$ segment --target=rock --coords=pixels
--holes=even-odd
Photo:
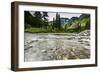
[[[77,35],[82,36],[90,36],[90,30],[86,30],[81,32]]]
[[[42,53],[46,53],[48,51],[46,50],[41,50]]]

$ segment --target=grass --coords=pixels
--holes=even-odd
[[[26,27],[25,32],[34,33],[67,33],[63,30],[53,29],[48,28],[46,29],[47,28],[42,28],[30,27],[31,28],[27,28]]]
[[[36,33],[46,33],[50,32],[50,30],[42,28],[27,28],[26,27],[25,32]]]
[[[25,32],[33,33],[79,33],[78,29],[71,29],[73,28],[69,29],[65,30],[66,29],[60,29],[60,30],[56,28],[54,29],[49,28],[45,29],[47,28],[42,28],[30,27],[31,28],[27,28],[26,27]],[[82,28],[81,27],[81,29],[82,29]],[[59,35],[60,34],[58,34],[58,35]]]

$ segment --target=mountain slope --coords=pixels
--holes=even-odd
[[[88,14],[82,14],[79,18],[75,17],[73,19],[73,17],[69,20],[67,24],[65,24],[64,29],[65,27],[66,31],[72,32],[76,31],[74,32],[78,32],[88,29],[90,29],[90,15]]]

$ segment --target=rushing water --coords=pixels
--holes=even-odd
[[[25,46],[24,51],[25,61],[41,61],[56,60],[64,60],[68,59],[66,60],[71,59],[86,59],[90,58],[90,37],[88,36],[79,36],[76,34],[64,34],[66,33],[62,34],[54,34],[50,33],[52,34],[42,33],[40,34],[36,33],[38,34],[29,33],[25,33],[24,37],[25,35],[24,48]]]

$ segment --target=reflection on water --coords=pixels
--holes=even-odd
[[[24,50],[25,61],[41,61],[56,60],[66,60],[70,59],[68,60],[73,59],[86,59],[90,58],[90,37],[88,36],[80,36],[76,34],[70,34],[72,35],[66,34],[51,34],[43,33],[39,34],[25,33]]]

